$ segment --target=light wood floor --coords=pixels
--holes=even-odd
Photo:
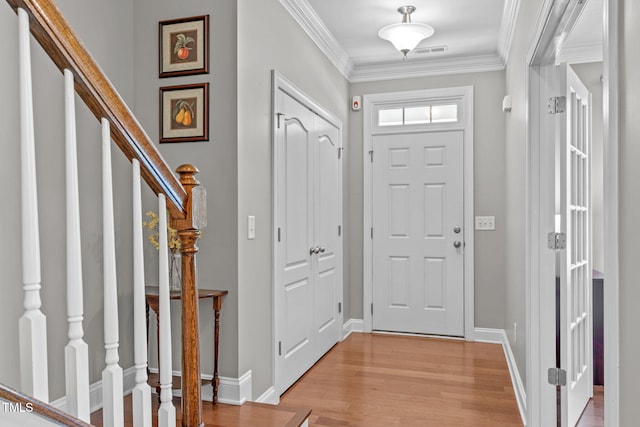
[[[590,401],[583,413],[576,427],[604,427],[604,386],[594,386],[594,396]]]
[[[500,345],[440,339],[374,334],[353,334],[337,345],[281,397],[281,404],[293,407],[312,407],[310,426],[324,427],[333,426],[403,427],[418,426],[488,426],[521,426],[522,424],[503,351]]]

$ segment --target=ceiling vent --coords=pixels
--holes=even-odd
[[[435,46],[431,47],[423,47],[417,48],[413,50],[414,55],[421,55],[434,54],[443,53],[447,51],[447,46]]]

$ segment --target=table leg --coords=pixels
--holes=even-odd
[[[215,298],[214,300],[214,311],[215,315],[214,334],[214,371],[212,383],[213,393],[213,404],[216,405],[218,398],[218,390],[220,379],[219,381],[218,366],[219,354],[218,350],[219,346],[219,337],[220,315],[220,304],[216,304]]]

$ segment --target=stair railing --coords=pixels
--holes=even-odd
[[[25,422],[25,418],[30,414],[43,418],[55,425],[61,425],[69,427],[91,427],[91,425],[60,410],[46,403],[16,391],[4,385],[0,384],[0,404],[4,415],[3,422],[12,424],[2,424],[5,425],[29,425]],[[15,419],[10,419],[12,413]]]
[[[22,392],[48,403],[46,318],[40,309],[40,258],[30,51],[30,32],[65,76],[65,126],[67,217],[67,290],[69,342],[65,349],[67,413],[84,421],[89,422],[89,404],[88,348],[83,338],[83,313],[77,154],[75,128],[75,91],[102,125],[103,230],[105,341],[105,368],[103,372],[103,414],[105,426],[123,426],[123,373],[119,363],[119,349],[115,243],[111,173],[111,141],[115,143],[133,164],[134,313],[134,360],[136,373],[133,400],[135,426],[151,426],[150,388],[147,383],[146,311],[144,293],[144,265],[142,245],[141,177],[158,196],[160,223],[160,298],[161,348],[159,425],[163,427],[175,426],[176,419],[171,397],[171,343],[166,233],[167,220],[181,238],[182,272],[182,425],[188,427],[202,426],[200,388],[198,314],[195,258],[200,230],[206,226],[206,193],[194,176],[198,169],[188,164],[178,168],[179,181],[110,82],[76,36],[52,0],[6,0],[18,14],[19,25],[21,154],[24,313],[19,325]]]

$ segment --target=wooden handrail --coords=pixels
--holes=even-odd
[[[162,193],[166,195],[172,219],[185,219],[187,214],[188,195],[144,130],[96,62],[70,28],[68,23],[52,0],[6,0],[16,12],[18,8],[24,9],[29,15],[31,33],[60,70],[69,69],[74,75],[76,91],[99,122],[104,117],[111,123],[111,137],[129,160],[135,158],[140,161],[143,178],[156,194]]]
[[[69,415],[52,406],[41,401],[18,392],[4,385],[0,384],[0,399],[16,404],[20,404],[23,409],[28,408],[28,411],[43,417],[51,421],[64,426],[73,427],[91,427],[91,425]]]

